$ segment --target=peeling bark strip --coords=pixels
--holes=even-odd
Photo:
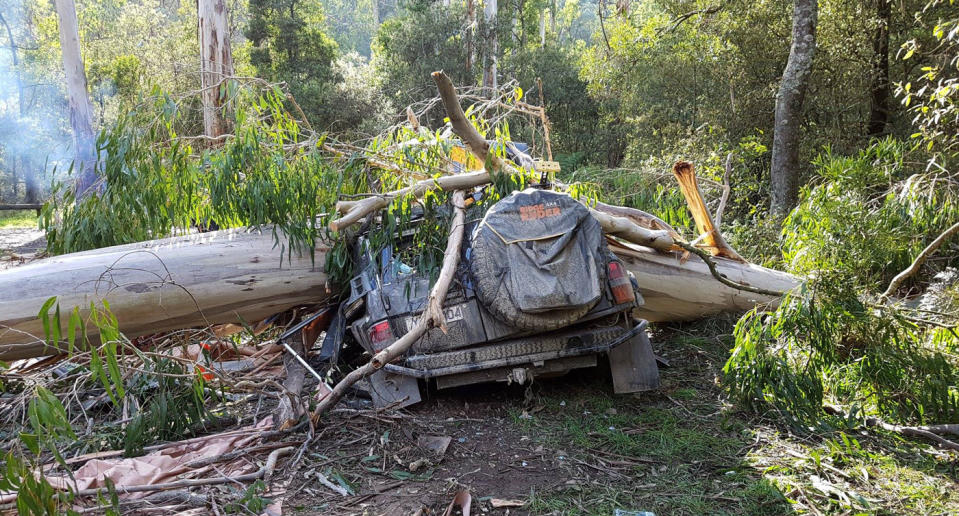
[[[777,96],[775,111],[775,121],[772,151],[771,184],[771,212],[780,218],[786,215],[797,202],[798,194],[799,154],[800,133],[802,118],[802,106],[812,68],[816,44],[816,31],[818,12],[817,0],[795,0],[793,18],[792,41],[789,56]]]
[[[204,128],[205,136],[216,138],[227,132],[227,125],[222,110],[227,96],[221,91],[223,80],[233,75],[233,68],[228,17],[228,11],[225,0],[198,0],[198,35],[201,59],[200,66]]]
[[[96,156],[92,105],[87,92],[87,81],[80,47],[77,16],[74,0],[54,0],[59,20],[59,34],[70,109],[70,122],[73,134],[75,158],[74,169],[77,176],[75,190],[79,198],[96,182],[95,164]]]

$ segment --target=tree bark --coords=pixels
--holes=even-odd
[[[885,133],[886,127],[889,117],[890,80],[889,53],[891,10],[891,0],[875,0],[877,4],[877,26],[873,38],[873,60],[871,84],[871,102],[868,129],[870,136],[880,136]]]
[[[183,236],[63,255],[0,271],[0,361],[53,354],[58,350],[45,347],[43,327],[37,316],[41,306],[50,297],[57,296],[64,329],[71,310],[76,306],[85,319],[91,303],[98,305],[105,299],[119,322],[120,330],[130,338],[158,332],[223,323],[254,322],[297,305],[323,302],[330,294],[326,286],[327,277],[323,269],[326,247],[317,244],[315,266],[308,255],[281,256],[269,229],[259,233],[238,229]],[[88,326],[91,337],[97,330]]]
[[[485,34],[485,43],[483,81],[483,88],[498,89],[498,84],[497,74],[498,48],[497,19],[498,6],[497,0],[485,0],[484,8]]]
[[[465,70],[467,77],[471,76],[473,61],[474,61],[475,33],[476,20],[475,13],[475,0],[466,0],[467,12],[466,44],[466,57]]]
[[[798,196],[800,132],[801,128],[803,103],[811,72],[816,45],[816,31],[818,12],[817,0],[794,0],[792,40],[789,56],[776,99],[774,132],[772,151],[771,184],[771,211],[774,216],[782,218],[795,206]]]
[[[216,138],[228,132],[228,127],[223,115],[223,108],[226,98],[223,86],[225,79],[233,76],[233,67],[230,37],[228,10],[225,0],[198,0],[198,33],[200,53],[200,69],[204,126],[204,134],[209,137]]]
[[[75,190],[78,197],[85,196],[96,181],[96,145],[93,127],[93,110],[87,89],[87,81],[80,46],[77,15],[74,0],[54,0],[59,20],[59,34],[70,109],[70,121],[73,135],[75,158],[74,171],[77,175]]]

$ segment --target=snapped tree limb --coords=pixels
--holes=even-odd
[[[693,165],[685,161],[678,161],[673,168],[673,172],[678,181],[688,207],[694,218],[697,230],[704,238],[706,246],[710,248],[713,255],[726,257],[741,262],[747,261],[727,244],[709,214],[698,185]]]
[[[369,362],[351,372],[339,382],[318,404],[312,415],[312,421],[316,422],[343,397],[348,389],[358,381],[369,376],[384,366],[405,354],[430,328],[438,327],[446,332],[445,317],[442,309],[459,260],[464,234],[465,209],[463,191],[457,190],[452,193],[453,215],[442,267],[438,277],[429,295],[426,308],[421,315],[412,329],[396,341],[373,356]]]

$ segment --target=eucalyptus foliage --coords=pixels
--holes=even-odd
[[[777,309],[769,311],[760,306],[746,314],[735,327],[735,345],[725,368],[725,383],[733,395],[746,407],[760,411],[772,409],[800,428],[861,422],[862,416],[877,415],[900,423],[954,422],[959,416],[959,337],[955,331],[918,322],[916,313],[870,302],[870,292],[881,291],[892,277],[907,266],[928,241],[959,218],[959,184],[948,175],[927,171],[907,145],[890,139],[879,142],[850,157],[827,152],[818,159],[816,180],[802,192],[801,202],[784,223],[782,231],[783,256],[790,267],[809,281],[799,290],[788,295]],[[928,268],[933,272],[959,264],[959,253],[955,244],[940,249],[940,261]],[[823,412],[823,403],[837,404],[850,412],[847,422]],[[933,275],[927,272],[913,278],[910,288],[926,286]],[[919,321],[930,316],[918,311]]]
[[[921,157],[910,151],[908,145],[886,138],[852,156],[837,155],[828,149],[816,160],[817,173],[813,181],[803,189],[800,204],[783,224],[783,257],[793,271],[801,275],[813,274],[822,269],[839,269],[852,271],[850,287],[878,290],[885,286],[892,277],[907,266],[929,240],[959,219],[959,183],[955,178],[937,171],[926,171]],[[954,256],[944,252],[951,264],[958,264]]]
[[[312,255],[319,226],[317,216],[330,210],[342,185],[356,168],[348,164],[333,166],[329,155],[317,151],[323,140],[302,135],[299,126],[287,110],[285,93],[277,88],[258,89],[230,83],[235,130],[220,147],[203,148],[203,140],[179,137],[178,132],[189,113],[185,101],[157,91],[151,102],[131,111],[98,138],[100,187],[97,194],[76,200],[68,187],[60,184],[55,195],[44,209],[41,225],[47,232],[49,252],[63,253],[189,233],[194,225],[214,222],[221,227],[270,225],[277,244],[286,252],[305,252]]]
[[[760,411],[771,408],[799,427],[817,426],[821,423],[843,424],[839,419],[830,419],[823,411],[823,403],[835,403],[850,410],[851,421],[858,422],[863,416],[877,415],[901,422],[927,423],[955,421],[959,416],[959,361],[956,356],[959,340],[949,331],[923,329],[893,310],[878,309],[865,304],[854,291],[847,288],[849,278],[837,273],[823,276],[800,291],[787,297],[776,311],[766,313],[760,308],[750,311],[737,324],[735,330],[736,345],[724,369],[726,384],[745,407]]]

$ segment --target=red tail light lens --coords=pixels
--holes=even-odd
[[[370,341],[374,348],[378,350],[385,346],[388,342],[394,338],[390,328],[389,322],[385,320],[376,324],[371,328],[369,333]]]
[[[608,268],[608,275],[609,283],[615,302],[619,304],[635,301],[635,297],[630,279],[623,267],[618,261],[610,261]]]

